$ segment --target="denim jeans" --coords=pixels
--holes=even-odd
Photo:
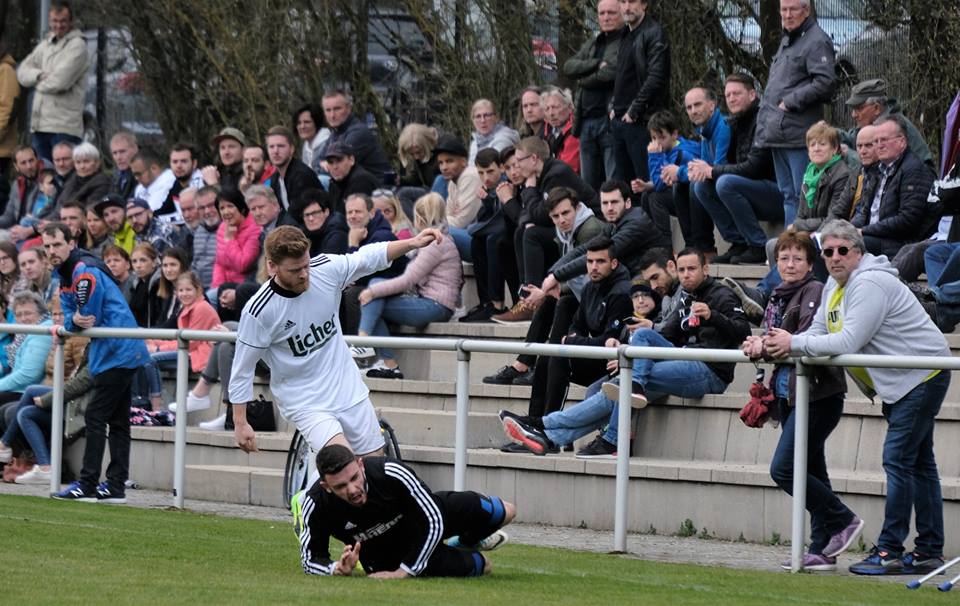
[[[808,447],[807,452],[808,462],[806,506],[811,518],[811,538],[809,553],[821,555],[831,536],[844,529],[852,521],[854,514],[842,502],[832,490],[826,466],[825,443],[843,415],[843,393],[809,403]],[[770,465],[770,476],[784,492],[792,496],[795,435],[795,418],[793,407],[785,408],[786,416],[782,420],[782,433]]]
[[[939,304],[954,305],[960,304],[960,243],[952,243],[942,242],[930,246],[924,253],[924,266],[930,288]]]
[[[610,123],[606,116],[602,117],[584,119],[581,123],[580,146],[581,175],[584,180],[597,191],[605,180],[612,177],[616,168],[615,142]]]
[[[396,295],[388,297],[375,299],[361,307],[360,331],[372,336],[391,336],[386,322],[415,327],[423,327],[432,322],[446,322],[454,312],[432,299],[413,295]],[[382,358],[395,359],[393,350],[386,348],[378,348]],[[369,284],[373,284],[383,279],[372,279]]]
[[[754,247],[764,247],[767,236],[758,221],[782,221],[784,217],[784,209],[781,196],[776,183],[771,181],[750,179],[738,175],[728,174],[720,176],[716,181],[695,182],[693,186],[696,197],[710,215],[724,240],[731,244],[744,244]]]
[[[792,224],[795,219],[801,192],[804,174],[809,163],[809,158],[806,148],[773,148],[772,152],[777,183],[783,199],[785,225]]]
[[[602,392],[596,392],[581,402],[544,416],[542,420],[546,435],[556,445],[567,445],[597,429],[602,428],[611,418],[611,412],[614,408],[615,402],[605,397]]]
[[[47,160],[52,166],[52,148],[61,142],[69,142],[75,145],[81,143],[82,139],[76,136],[63,133],[34,132],[31,139],[31,143],[39,158]]]
[[[884,522],[877,544],[879,548],[894,554],[903,554],[903,543],[909,534],[911,510],[915,511],[917,536],[915,540],[915,551],[932,556],[943,555],[944,535],[942,493],[933,447],[934,420],[942,404],[950,382],[949,372],[941,371],[937,376],[920,384],[897,402],[883,404],[883,414],[888,424],[882,458],[887,484]]]
[[[17,419],[20,429],[35,455],[38,464],[42,466],[50,465],[50,454],[45,431],[51,431],[52,414],[50,410],[36,406],[31,398],[43,396],[53,389],[42,385],[34,385],[26,389],[17,414]]]
[[[615,144],[616,167],[611,178],[617,179],[627,183],[636,178],[649,180],[649,175],[647,147],[650,142],[650,137],[645,120],[641,123],[625,123],[618,117],[610,122]]]
[[[473,258],[471,252],[471,236],[465,228],[461,228],[449,227],[449,234],[452,237],[460,255],[462,261],[473,262]]]
[[[18,436],[18,432],[22,432],[27,440],[33,446],[26,431],[20,422],[20,415],[23,410],[27,408],[36,408],[32,398],[41,396],[51,391],[52,388],[42,385],[31,385],[26,388],[17,404],[17,408],[10,422],[6,428],[0,440],[9,447]],[[49,419],[50,413],[47,409],[46,415],[48,419],[46,425],[49,426]],[[47,455],[47,463],[41,464],[49,464],[49,455]],[[40,437],[43,443],[43,435],[41,432]]]

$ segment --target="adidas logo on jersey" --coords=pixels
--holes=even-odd
[[[296,357],[304,357],[324,346],[337,332],[337,326],[332,315],[331,319],[318,326],[315,324],[311,323],[307,334],[303,335],[295,335],[288,338],[287,341],[292,353]]]
[[[291,320],[287,320],[284,326],[283,330],[287,330],[295,326],[297,324]]]
[[[345,524],[344,529],[346,530],[350,530],[357,527],[356,526],[356,525],[349,521]]]

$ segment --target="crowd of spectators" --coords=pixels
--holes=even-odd
[[[310,238],[310,255],[350,253],[369,243],[406,239],[424,228],[439,227],[451,237],[345,289],[341,300],[343,334],[389,335],[389,324],[421,325],[452,320],[528,325],[527,341],[608,346],[739,348],[757,357],[771,353],[749,324],[802,334],[813,324],[825,279],[837,276],[820,257],[823,226],[840,221],[854,231],[833,231],[839,257],[851,248],[894,267],[937,327],[948,332],[960,318],[960,257],[952,222],[930,190],[936,177],[929,148],[880,78],[858,83],[846,101],[857,127],[845,132],[822,120],[837,88],[833,44],[817,24],[808,0],[779,0],[783,31],[763,92],[749,74],[730,74],[720,90],[692,81],[682,99],[670,99],[670,42],[644,0],[599,0],[596,33],[561,67],[576,89],[530,86],[517,91],[519,122],[512,129],[488,98],[472,102],[469,141],[424,124],[406,124],[399,137],[397,158],[390,158],[346,91],[329,90],[320,101],[295,108],[289,123],[251,134],[248,125],[224,125],[205,149],[178,140],[164,153],[142,147],[132,132],[113,133],[106,151],[80,139],[87,53],[68,2],[52,2],[50,32],[19,66],[0,46],[0,169],[14,172],[0,215],[0,306],[8,322],[46,323],[65,300],[59,321],[76,328],[93,325],[78,286],[90,270],[107,282],[107,315],[95,324],[228,330],[260,283],[270,279],[262,255],[263,239],[280,224],[299,227]],[[597,429],[603,430],[576,456],[607,457],[616,454],[617,383],[603,363],[522,355],[483,382],[533,386],[528,414],[501,413],[512,451],[552,452]],[[105,375],[120,386],[94,412],[83,478],[98,474],[106,424],[110,424],[111,455],[122,458],[124,445],[112,443],[123,405],[166,408],[159,371],[171,365],[173,344],[151,341],[109,359],[91,343],[87,361],[75,360],[93,390],[106,391]],[[5,336],[1,353],[0,401],[9,403],[0,446],[0,461],[25,442],[35,444],[43,384],[50,337]],[[632,402],[635,409],[665,395],[694,397],[723,392],[734,378],[730,364],[637,360],[633,367]],[[831,537],[860,519],[831,497],[821,447],[842,410],[843,389],[829,382],[815,396],[826,428],[812,439],[821,449],[811,473],[827,489],[807,503],[818,509],[809,563],[828,567],[837,552]],[[232,345],[191,344],[190,365],[202,377],[188,395],[187,412],[208,408],[213,383],[228,383]],[[397,358],[389,349],[353,348],[354,357],[372,378],[403,378]],[[755,287],[710,276],[709,264],[769,264],[769,274]],[[772,389],[785,404],[779,415],[788,435],[792,377],[779,366]],[[30,144],[22,144],[12,107],[31,90]],[[462,309],[462,262],[472,262],[478,305]],[[783,447],[771,467],[774,480],[788,490],[789,462]],[[37,462],[24,481],[42,481],[50,466],[47,451],[34,446]],[[585,402],[564,409],[569,382],[590,386]],[[107,496],[127,471],[120,461],[108,471]],[[695,131],[686,133],[673,107],[683,107]],[[230,427],[224,415],[203,427]],[[942,171],[955,170],[957,146]],[[930,288],[912,283],[926,271]],[[902,544],[888,541],[883,547],[902,552]],[[937,557],[935,539],[923,555]],[[789,315],[799,300],[800,318]]]

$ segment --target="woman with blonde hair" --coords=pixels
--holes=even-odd
[[[378,189],[373,191],[372,196],[375,209],[380,211],[383,216],[391,225],[392,231],[399,241],[411,238],[413,234],[412,226],[407,214],[402,207],[401,203],[397,196],[389,189]]]
[[[422,248],[400,276],[390,279],[374,278],[358,297],[362,306],[359,335],[389,336],[388,322],[421,328],[432,322],[448,321],[460,303],[460,292],[463,280],[461,260],[453,239],[448,236],[441,241]],[[414,227],[418,232],[428,228],[438,228],[446,232],[445,200],[434,192],[421,197],[415,204]],[[403,379],[403,375],[392,350],[382,348],[378,351],[382,360],[367,372],[367,377]]]
[[[398,139],[398,154],[401,164],[401,171],[398,183],[397,197],[401,202],[405,213],[408,217],[413,215],[414,204],[417,199],[431,190],[439,175],[434,149],[438,140],[438,133],[436,129],[419,123],[410,123],[403,128]]]

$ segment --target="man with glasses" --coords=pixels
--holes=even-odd
[[[883,465],[887,488],[884,525],[875,546],[864,560],[849,567],[854,574],[874,575],[927,573],[943,564],[944,529],[941,488],[933,447],[934,420],[946,394],[950,380],[949,372],[941,371],[851,367],[846,370],[864,394],[879,397],[888,427],[883,449]],[[786,356],[830,356],[842,354],[870,354],[949,357],[951,353],[946,340],[885,258],[870,254],[858,229],[845,220],[832,220],[820,230],[821,251],[831,276],[823,290],[820,305],[810,329],[795,336],[774,328],[762,338],[766,352],[774,358]],[[913,552],[906,552],[904,544],[910,529],[911,510],[915,511],[917,535]]]
[[[927,198],[935,177],[934,173],[908,148],[905,123],[902,117],[890,116],[876,123],[876,150],[878,175],[871,190],[865,193],[852,223],[861,230],[867,252],[894,258],[904,244],[922,240],[933,233],[940,216],[931,214]]]
[[[851,146],[857,141],[861,130],[876,123],[879,119],[893,115],[902,116],[907,127],[908,147],[926,164],[933,166],[933,156],[923,136],[912,122],[904,116],[901,106],[896,99],[887,96],[887,83],[882,78],[865,80],[853,86],[850,97],[845,102],[856,125],[853,129],[842,134],[843,144]],[[847,161],[852,164],[856,163],[860,153],[848,151],[846,155]]]
[[[215,186],[205,186],[196,193],[197,209],[200,215],[200,223],[193,231],[193,237],[191,270],[197,274],[205,290],[209,289],[211,285],[216,254],[216,236],[221,220],[217,207],[219,200],[219,189]]]

